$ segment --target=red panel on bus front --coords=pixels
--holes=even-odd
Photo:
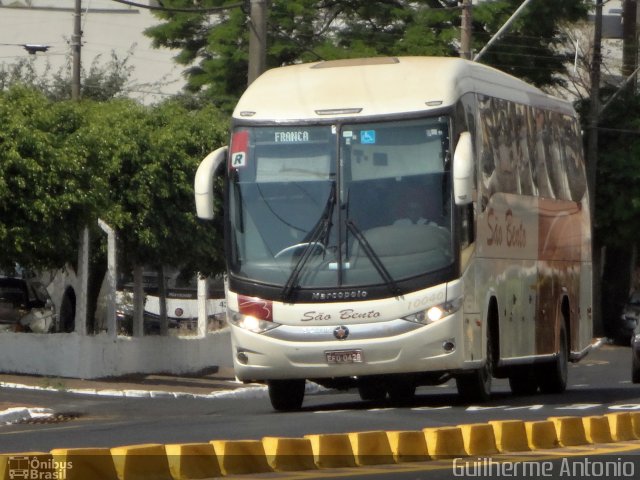
[[[246,165],[248,153],[249,137],[249,132],[246,130],[236,132],[232,135],[229,159],[229,169],[235,169],[242,168]]]

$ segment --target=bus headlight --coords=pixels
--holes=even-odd
[[[228,317],[230,323],[240,328],[248,330],[255,333],[263,333],[281,325],[272,321],[259,319],[251,315],[244,315],[240,313],[229,311],[230,315]]]
[[[403,320],[419,323],[427,325],[438,321],[453,314],[461,308],[463,301],[461,297],[441,304],[430,307],[429,308],[404,317]]]

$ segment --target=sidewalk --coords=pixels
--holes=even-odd
[[[266,395],[266,387],[256,384],[244,384],[236,380],[232,367],[224,367],[212,369],[199,375],[188,376],[182,375],[142,374],[128,375],[120,377],[89,380],[82,379],[9,374],[0,374],[0,392],[5,389],[23,389],[67,392],[79,394],[121,397],[155,398],[160,397],[174,397],[211,398],[233,396],[259,396]],[[36,409],[42,405],[19,405],[14,402],[0,401],[0,425],[14,420],[16,409]]]
[[[89,391],[123,392],[132,391],[178,393],[203,395],[222,390],[234,390],[248,386],[236,380],[232,367],[216,368],[198,375],[131,374],[119,377],[87,380],[83,379],[14,374],[0,374],[0,388],[21,388],[68,391]]]

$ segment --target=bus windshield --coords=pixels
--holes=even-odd
[[[233,133],[229,158],[229,172],[230,274],[256,282],[282,287],[285,293],[297,288],[314,288],[356,287],[386,284],[394,294],[399,293],[397,282],[445,268],[453,262],[450,179],[448,169],[448,118],[437,118],[340,125],[284,127],[277,126],[239,127]]]

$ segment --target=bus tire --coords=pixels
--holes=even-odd
[[[469,374],[463,374],[456,377],[456,384],[459,395],[466,402],[485,402],[490,399],[493,373],[493,348],[491,336],[488,332],[487,336],[486,357],[485,365],[481,368]]]
[[[268,381],[268,388],[269,396],[273,409],[280,411],[286,411],[299,410],[303,402],[305,391],[305,379],[297,379],[293,380],[272,380]]]
[[[560,325],[559,338],[559,349],[556,358],[551,362],[539,366],[538,375],[538,383],[541,392],[546,394],[561,393],[566,390],[568,375],[568,344],[566,326],[563,320]]]

